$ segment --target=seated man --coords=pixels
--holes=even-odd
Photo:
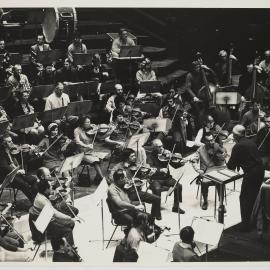
[[[65,195],[60,195],[58,194],[62,191],[58,190],[63,188],[65,187],[59,185],[59,182],[52,177],[49,169],[45,167],[40,167],[37,171],[37,177],[42,181],[48,181],[52,188],[52,191],[56,194],[52,194],[52,196],[50,199],[54,208],[60,212],[73,218],[78,214],[79,210],[75,207],[65,200]],[[68,186],[68,179],[63,185],[66,187]],[[53,197],[54,200],[52,200],[52,197]]]
[[[64,61],[63,65],[64,66],[56,70],[55,75],[55,81],[58,82],[62,82],[65,84],[75,82],[79,81],[78,80],[78,76],[77,71],[73,66],[72,68],[71,62],[67,57]]]
[[[131,183],[131,184],[130,188],[126,191],[130,199],[138,201],[139,200],[135,189],[132,185],[132,181],[131,180],[133,176],[134,172],[134,166],[135,168],[140,165],[136,162],[136,155],[135,151],[129,148],[127,148],[123,150],[122,157],[123,157],[122,162],[119,163],[114,166],[111,170],[109,176],[109,181],[113,183],[113,176],[116,170],[122,169],[126,174],[127,178]],[[141,191],[140,187],[137,187],[139,197],[140,197],[141,201],[152,204],[151,215],[157,219],[157,220],[161,220],[160,203],[161,203],[160,198],[160,197],[153,194]],[[137,179],[139,175],[140,176],[141,175],[137,174]],[[150,174],[150,172],[148,176],[149,178]],[[147,177],[147,175],[144,176]]]
[[[216,183],[210,180],[203,178],[203,175],[214,167],[221,166],[221,167],[225,166],[225,160],[226,150],[214,141],[214,136],[210,133],[205,133],[203,140],[204,144],[200,146],[200,147],[197,151],[193,160],[192,165],[195,171],[198,172],[201,177],[201,190],[202,196],[204,201],[201,207],[205,211],[208,207],[208,190],[209,186],[216,185]],[[217,190],[219,194],[219,189],[217,189]],[[199,165],[200,162],[200,167]]]
[[[108,194],[108,202],[112,216],[116,222],[130,227],[134,224],[134,219],[138,212],[144,210],[144,206],[140,204],[139,205],[135,205],[136,202],[132,202],[124,188],[127,182],[126,180],[126,176],[123,170],[119,169],[119,170],[115,171],[113,175],[113,183],[109,185]]]
[[[59,250],[61,243],[63,242],[62,237],[65,237],[70,245],[74,246],[73,234],[73,230],[75,223],[76,219],[62,213],[53,207],[49,199],[51,192],[49,183],[45,180],[43,180],[38,183],[38,192],[35,198],[33,205],[29,211],[29,218],[30,228],[32,232],[33,236],[35,242],[36,241],[35,236],[36,238],[34,226],[32,222],[36,221],[43,208],[47,205],[51,205],[54,212],[53,216],[47,228],[47,233],[51,240],[51,244],[54,251]]]
[[[8,135],[4,135],[1,139],[0,163],[0,172],[1,170],[0,179],[0,183],[2,183],[7,175],[11,172],[17,167],[19,166],[19,164],[16,158],[12,153],[12,148],[13,150],[15,146],[16,147],[13,142],[11,137]],[[19,169],[16,176],[11,184],[11,187],[21,190],[30,201],[32,203],[37,193],[37,188],[36,184],[37,180],[34,176],[26,174],[24,170],[25,169]]]
[[[113,40],[112,46],[111,50],[113,58],[114,57],[118,57],[120,52],[121,46],[135,46],[135,44],[133,40],[129,37],[128,38],[128,33],[126,29],[122,28],[121,28],[119,32],[119,37]]]
[[[153,174],[151,178],[152,180],[150,187],[153,193],[153,194],[157,195],[161,197],[162,188],[167,188],[172,187],[175,185],[176,181],[171,177],[167,168],[167,165],[168,161],[161,161],[159,157],[166,152],[169,156],[172,153],[164,148],[162,143],[160,139],[156,139],[152,141],[153,149],[149,158],[148,163],[149,163],[151,167],[153,167],[157,168],[157,171]],[[174,190],[174,202],[173,206],[172,211],[178,213],[178,208],[181,215],[185,213],[184,209],[179,208],[179,203],[182,202],[182,186],[179,182]]]
[[[182,228],[180,232],[180,237],[181,241],[175,243],[172,253],[173,257],[173,262],[198,262],[201,260],[200,259],[194,250],[194,244],[193,240],[194,236],[194,231],[192,227],[191,226],[187,226],[183,228]]]
[[[73,62],[73,54],[76,53],[87,53],[87,48],[85,44],[83,43],[82,42],[81,36],[79,32],[75,32],[74,34],[74,38],[72,43],[68,46],[68,53],[67,51],[68,59],[71,61],[69,62]]]

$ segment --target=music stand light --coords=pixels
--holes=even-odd
[[[69,103],[68,106],[66,113],[66,115],[67,117],[72,116],[78,116],[80,115],[89,113],[91,110],[93,105],[93,101],[87,100],[83,101],[78,101]]]
[[[241,95],[237,92],[216,92],[216,104],[219,105],[238,105],[240,103],[241,99]]]
[[[90,65],[92,63],[93,55],[94,54],[88,53],[75,53],[72,55],[73,59],[73,63],[76,65]]]

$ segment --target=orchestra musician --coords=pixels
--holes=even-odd
[[[254,140],[258,148],[260,156],[261,156],[263,163],[266,167],[269,166],[270,158],[270,116],[269,114],[264,116],[264,122],[265,126],[259,130],[255,137],[254,136]]]
[[[122,161],[114,166],[110,171],[109,177],[109,181],[112,182],[113,178],[114,172],[120,169],[122,169],[126,174],[127,178],[130,182],[130,186],[127,190],[128,195],[131,200],[134,201],[138,201],[138,197],[136,192],[133,186],[132,187],[132,182],[131,180],[135,172],[139,167],[139,163],[136,162],[136,154],[134,150],[129,148],[127,148],[123,150],[122,155]],[[151,213],[152,217],[154,217],[158,220],[161,220],[161,216],[160,205],[161,201],[159,196],[149,193],[141,191],[140,187],[137,187],[139,196],[141,201],[144,202],[152,204]],[[145,177],[150,178],[151,176],[151,172],[153,175],[153,171],[148,173],[148,175],[141,176],[141,179]],[[139,176],[136,176],[140,178],[140,174],[136,174]]]
[[[261,68],[263,72],[262,77],[264,77],[264,85],[269,89],[270,84],[268,83],[270,83],[269,79],[270,73],[270,50],[266,50],[264,53],[265,57],[266,58],[259,63],[259,67]]]
[[[51,192],[51,188],[47,180],[43,180],[38,183],[38,192],[35,198],[32,206],[29,211],[29,223],[32,234],[32,237],[34,241],[37,236],[34,226],[33,222],[35,222],[42,210],[46,205],[50,205],[53,210],[53,216],[46,229],[47,233],[51,240],[51,244],[54,251],[59,250],[60,246],[63,241],[62,238],[65,237],[67,241],[70,245],[74,247],[73,230],[75,223],[78,219],[76,218],[72,218],[69,216],[60,212],[54,208],[49,198]]]
[[[136,75],[137,83],[140,84],[140,82],[145,81],[156,81],[157,79],[155,72],[152,68],[152,64],[149,58],[145,58],[140,64],[140,68],[137,72]]]
[[[60,194],[61,190],[56,190],[60,188],[64,189],[64,186],[66,187],[68,183],[66,181],[63,186],[59,186],[59,182],[54,178],[52,177],[49,169],[45,167],[40,167],[37,171],[37,177],[38,177],[40,181],[46,181],[50,184],[51,188],[51,195],[49,198],[52,204],[56,210],[73,218],[78,215],[79,211],[79,210],[68,202],[67,203],[65,194],[61,195]]]
[[[94,181],[98,184],[102,179],[104,177],[100,165],[102,160],[95,155],[94,146],[94,140],[97,136],[98,128],[96,125],[92,124],[90,118],[87,116],[83,116],[79,118],[78,122],[78,126],[74,131],[74,139],[77,146],[78,153],[79,152],[84,152],[85,154],[83,158],[83,161],[87,162],[89,164],[93,165],[96,171],[96,176]]]
[[[240,205],[241,215],[242,221],[240,231],[248,231],[251,229],[250,224],[250,218],[254,204],[258,194],[261,185],[264,179],[264,169],[260,155],[256,145],[254,141],[249,139],[245,138],[245,127],[241,125],[236,125],[233,129],[233,136],[236,143],[233,148],[230,159],[227,163],[227,167],[232,170],[234,170],[239,167],[241,167],[244,173],[241,189],[240,196]]]
[[[223,167],[225,166],[225,162],[226,150],[219,144],[215,142],[214,137],[210,132],[206,132],[201,140],[204,144],[199,147],[194,156],[192,164],[193,167],[196,172],[199,173],[201,184],[201,191],[203,199],[203,203],[200,207],[204,210],[207,210],[208,206],[208,192],[209,186],[217,185],[216,183],[203,177],[205,173],[214,168],[222,166]],[[217,187],[217,189],[219,195],[219,190]]]
[[[12,117],[23,115],[26,115],[35,113],[34,108],[28,101],[29,97],[29,92],[27,91],[22,91],[17,94],[18,100],[15,104],[13,113]],[[28,133],[33,136],[39,137],[42,136],[45,130],[44,128],[38,119],[37,118],[33,126],[31,127],[26,128],[22,131],[26,134],[28,134]]]
[[[76,53],[82,53],[86,54],[87,52],[87,48],[86,46],[82,41],[81,35],[77,30],[74,34],[73,38],[73,42],[68,46],[67,54],[69,59],[72,64],[73,62],[73,54]]]
[[[261,109],[261,105],[258,101],[254,101],[251,103],[251,107],[250,110],[246,112],[243,116],[241,120],[241,125],[243,125],[246,129],[246,135],[251,136],[253,135],[254,137],[259,130],[265,126],[264,122],[264,118],[263,120],[265,114]],[[261,126],[258,126],[258,122],[259,124]]]
[[[38,61],[39,52],[46,51],[50,51],[51,49],[50,45],[45,43],[45,38],[42,34],[38,34],[40,35],[37,35],[37,40],[36,44],[32,45],[30,49],[31,59],[32,64],[36,67],[37,71],[38,70],[44,66],[40,63]]]
[[[58,124],[54,123],[52,123],[47,126],[48,135],[41,140],[37,148],[40,149],[42,162],[45,167],[52,171],[53,170],[58,171],[63,161],[68,154],[68,145],[70,145],[71,141],[71,140],[66,137],[62,136],[64,135],[59,134],[59,128]]]
[[[19,166],[19,164],[16,158],[12,153],[12,150],[16,148],[16,147],[13,142],[11,137],[8,135],[4,135],[1,137],[1,141],[0,162],[0,167],[1,175],[0,179],[1,183],[4,181],[5,177],[17,167]],[[26,173],[24,169],[19,169],[16,176],[15,177],[11,184],[11,187],[13,187],[22,191],[27,198],[28,198],[30,202],[34,202],[33,201],[37,193],[37,188],[36,184],[37,180],[34,176],[27,174]]]
[[[47,65],[38,72],[37,75],[35,82],[36,85],[46,85],[55,84],[56,82],[56,70],[53,65]]]
[[[174,144],[176,145],[175,150],[179,153],[184,153],[187,138],[187,134],[186,127],[188,125],[187,114],[181,106],[176,104],[173,98],[174,97],[168,97],[167,102],[167,104],[163,107],[161,109],[159,113],[159,118],[168,118],[173,121],[172,122],[172,126],[168,134],[172,134]],[[159,139],[163,140],[162,136],[158,136]]]
[[[10,63],[10,57],[8,52],[6,48],[6,44],[4,39],[2,38],[0,38],[0,54],[3,55],[3,58],[1,62],[0,63],[0,85],[3,86],[6,84],[7,77],[9,73]]]
[[[55,75],[55,81],[58,82],[62,82],[65,84],[73,82],[77,82],[78,80],[78,76],[77,72],[73,66],[72,67],[71,60],[67,58],[64,61],[63,66],[60,68],[56,70]]]
[[[176,180],[171,177],[167,168],[167,164],[172,154],[169,150],[163,148],[163,143],[158,139],[154,139],[152,142],[153,149],[149,158],[148,157],[148,162],[151,167],[157,168],[157,171],[152,175],[151,179],[152,181],[150,187],[152,191],[155,195],[161,196],[162,188],[167,187],[172,187],[176,185],[174,192],[174,201],[172,211],[178,213],[178,207],[180,215],[186,212],[180,208],[179,203],[182,202],[182,185],[179,183],[176,184]]]
[[[119,37],[115,38],[113,41],[111,50],[112,54],[112,57],[118,57],[120,52],[121,46],[135,46],[134,40],[129,37],[128,38],[128,33],[126,29],[125,28],[121,28],[119,31]]]
[[[121,150],[117,152],[120,152],[127,146],[128,140],[131,136],[139,133],[141,129],[139,126],[139,128],[134,134],[132,130],[130,125],[133,124],[129,122],[122,116],[124,115],[119,114],[116,118],[116,120],[113,127],[112,125],[112,127],[110,132],[105,139],[105,142],[115,147],[115,150]],[[138,162],[143,162],[144,166],[146,163],[146,154],[145,150],[142,146],[138,146],[133,149],[137,152],[138,158]]]
[[[202,146],[203,144],[202,139],[203,139],[205,134],[207,133],[211,133],[213,136],[216,142],[220,144],[221,146],[223,145],[223,141],[222,140],[226,139],[228,136],[228,131],[222,129],[222,127],[215,123],[214,119],[212,115],[206,115],[204,120],[202,128],[199,129],[197,134],[195,138],[195,145],[198,146]]]
[[[194,250],[194,236],[195,232],[191,226],[187,226],[183,228],[182,228],[179,235],[181,240],[175,243],[173,249],[172,254],[173,258],[173,262],[197,262],[201,261],[199,257]]]
[[[141,204],[139,204],[135,201],[130,200],[128,193],[123,189],[126,183],[126,177],[125,172],[121,169],[119,169],[113,173],[113,181],[110,185],[108,191],[108,204],[110,204],[110,210],[113,218],[117,223],[121,224],[126,225],[130,228],[134,223],[134,219],[138,212],[144,211],[144,206]]]

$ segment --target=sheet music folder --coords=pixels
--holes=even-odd
[[[33,126],[35,121],[36,121],[37,113],[34,113],[32,114],[17,116],[13,119],[12,128],[12,130],[17,130],[26,128],[31,127]]]
[[[75,115],[73,116],[78,116],[80,115],[89,113],[91,110],[93,105],[93,101],[87,100],[83,101],[78,101],[69,103],[66,113],[67,118],[69,116]]]
[[[63,58],[63,54],[62,50],[56,49],[57,50],[41,51],[37,54],[38,62],[44,65],[50,65],[54,62],[58,61],[62,56]]]
[[[65,85],[65,92],[69,94],[67,95],[71,95],[80,94],[80,95],[89,97],[91,93],[97,93],[97,89],[99,82],[97,81],[89,81],[85,82],[72,83]]]
[[[141,57],[142,51],[142,47],[141,45],[137,45],[135,46],[121,46],[119,56],[119,58],[126,57],[130,58],[135,57]]]
[[[140,82],[140,92],[141,94],[146,93],[160,93],[161,91],[161,81],[157,81],[159,80],[155,81],[144,81]]]
[[[30,95],[30,99],[37,98],[45,98],[49,96],[54,91],[55,87],[54,83],[49,85],[41,85],[33,86]]]
[[[75,53],[72,55],[73,59],[73,63],[76,65],[90,65],[92,62],[93,54],[91,53]]]
[[[39,118],[42,122],[46,123],[50,123],[56,121],[54,120],[62,119],[64,116],[67,110],[67,106],[63,107],[62,107],[50,110],[45,111],[39,114]]]

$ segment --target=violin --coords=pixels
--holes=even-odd
[[[136,188],[138,188],[142,187],[145,183],[144,181],[138,178],[134,178],[133,180],[134,180],[134,183],[132,181],[127,180],[128,182],[124,185],[124,189],[128,190],[134,187],[134,184],[135,183]]]
[[[136,165],[131,165],[129,168],[130,171],[134,174],[135,174],[135,172],[139,169],[138,173],[137,171],[138,178],[146,177],[150,173],[152,169],[150,167],[142,166],[139,167],[139,166],[135,164]]]
[[[98,132],[98,126],[97,126],[93,124],[91,124],[90,128],[85,131],[85,133],[88,137],[92,137],[94,135]]]
[[[170,151],[166,149],[164,149],[164,151],[162,153],[158,154],[158,160],[162,162],[168,162],[170,159],[172,154],[171,151]]]
[[[13,155],[17,155],[21,153],[28,153],[32,150],[34,150],[34,146],[27,144],[24,144],[20,145],[13,145],[15,146],[10,149],[10,154]]]
[[[212,148],[211,146],[208,150],[207,148],[207,152],[209,156],[213,161],[215,165],[216,166],[220,166],[224,164],[225,162],[225,153],[224,149],[219,146],[218,144],[214,144]]]

